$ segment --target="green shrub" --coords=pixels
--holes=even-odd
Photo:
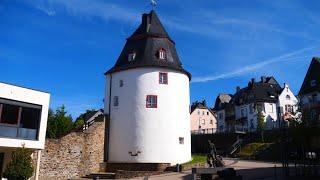
[[[31,156],[32,152],[29,150],[23,147],[24,148],[19,148],[15,151],[13,152],[11,161],[9,163],[6,167],[5,172],[4,170],[3,176],[9,179],[10,180],[26,180],[30,178],[33,175],[34,169]]]
[[[48,138],[57,139],[62,137],[70,133],[73,128],[73,121],[71,115],[68,115],[66,109],[64,105],[62,106],[57,108],[55,112],[54,113],[51,109],[49,112],[48,118],[47,127],[46,137]]]

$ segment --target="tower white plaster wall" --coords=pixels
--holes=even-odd
[[[110,77],[107,76],[106,88],[105,111],[108,114],[109,106],[109,98],[111,98],[109,151],[109,162],[122,162],[126,163],[130,162],[141,163],[169,163],[173,164],[186,162],[191,159],[191,145],[190,122],[189,106],[190,102],[189,97],[189,79],[187,75],[177,71],[161,68],[149,68],[138,68],[112,73],[111,97],[109,97],[109,91]],[[146,95],[157,95],[157,108],[146,108]],[[159,72],[168,72],[168,84],[159,84]],[[115,96],[118,96],[119,106],[114,106],[113,101]],[[180,145],[179,138],[183,138],[184,143]],[[120,80],[124,82],[120,88]],[[128,153],[137,154],[137,156],[133,156]]]

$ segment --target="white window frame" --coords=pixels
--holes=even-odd
[[[274,108],[272,103],[269,103],[269,104],[271,107],[270,113],[273,113],[274,112]]]
[[[159,59],[164,60],[166,59],[166,51],[163,49],[161,49],[158,51],[159,55]]]
[[[134,61],[136,57],[136,53],[134,52],[132,52],[128,54],[128,60],[129,62]]]

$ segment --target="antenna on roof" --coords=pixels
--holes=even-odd
[[[154,10],[157,4],[156,0],[151,0],[152,11],[153,10]]]

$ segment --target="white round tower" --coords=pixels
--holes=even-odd
[[[107,116],[106,143],[107,162],[126,163],[169,163],[174,164],[188,162],[191,158],[191,143],[189,106],[190,102],[189,89],[189,83],[191,76],[182,66],[175,49],[175,45],[163,27],[155,12],[153,10],[148,14],[143,14],[142,18],[142,22],[138,29],[128,38],[125,46],[114,67],[105,73],[107,78],[106,85],[105,112]]]

